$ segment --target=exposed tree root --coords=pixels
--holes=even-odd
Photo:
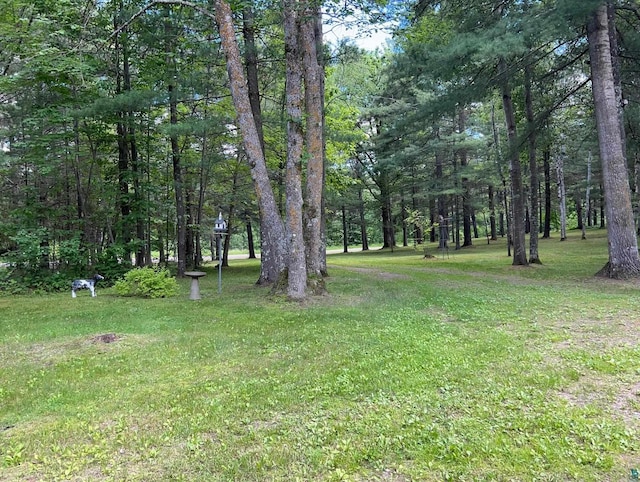
[[[623,280],[635,278],[640,278],[640,266],[632,265],[634,266],[627,266],[621,267],[613,266],[611,262],[607,262],[607,264],[599,271],[594,275],[597,277],[602,277],[619,280]]]

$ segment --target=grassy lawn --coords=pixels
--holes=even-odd
[[[471,248],[428,259],[412,248],[329,255],[329,296],[294,305],[253,285],[260,268],[255,260],[233,260],[223,275],[223,293],[218,295],[216,270],[201,280],[202,301],[188,301],[189,280],[180,280],[181,295],[170,299],[147,300],[118,297],[112,289],[100,289],[93,300],[85,290],[74,300],[70,294],[0,297],[0,480],[7,481],[339,481],[625,481],[640,464],[640,283],[599,280],[592,276],[608,260],[603,232],[591,231],[584,242],[576,232],[567,241],[541,240],[542,267],[512,268],[502,239],[488,247],[482,238]]]

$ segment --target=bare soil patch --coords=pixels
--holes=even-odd
[[[114,333],[108,333],[106,334],[98,335],[93,337],[92,339],[92,343],[102,343],[106,344],[115,342],[121,339],[119,336]]]

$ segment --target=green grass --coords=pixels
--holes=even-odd
[[[544,266],[512,268],[502,239],[488,247],[482,238],[471,248],[424,260],[422,250],[406,248],[329,256],[328,296],[297,306],[254,286],[260,266],[253,260],[233,260],[223,274],[223,293],[217,293],[217,273],[212,267],[201,281],[202,301],[188,301],[189,280],[180,280],[181,296],[156,300],[120,298],[111,289],[99,289],[95,300],[84,291],[73,301],[69,294],[0,297],[0,480],[145,481],[411,481],[469,480],[626,481],[632,468],[640,468],[640,346],[640,300],[637,282],[612,282],[592,277],[607,260],[605,233],[592,231],[584,242],[573,232],[568,241],[542,240],[539,250]],[[95,337],[112,332],[118,339],[108,344]]]

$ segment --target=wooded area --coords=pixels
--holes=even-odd
[[[0,253],[11,267],[0,281],[19,280],[29,287],[66,287],[69,277],[99,271],[112,281],[131,267],[176,261],[178,277],[213,255],[212,223],[222,211],[230,229],[220,256],[225,266],[230,248],[245,249],[254,258],[259,244],[262,269],[257,283],[280,287],[293,300],[324,291],[327,245],[382,244],[386,248],[438,240],[441,249],[459,249],[507,235],[513,265],[545,262],[537,239],[566,236],[566,229],[599,226],[608,230],[609,261],[599,274],[615,278],[640,276],[637,236],[640,179],[638,65],[640,58],[640,7],[635,1],[569,0],[419,0],[411,2],[287,0],[280,2],[73,0],[8,0],[0,13],[0,182]],[[334,44],[323,43],[323,31],[356,13],[371,26],[395,24],[391,47],[372,52],[359,49],[349,38]]]

